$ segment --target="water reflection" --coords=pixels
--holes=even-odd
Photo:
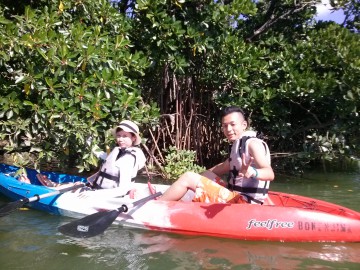
[[[79,239],[67,237],[59,234],[57,242],[59,248],[63,250],[63,255],[67,256],[71,259],[75,256],[87,258],[87,263],[93,266],[96,265],[109,267],[111,269],[143,269],[146,264],[146,260],[142,259],[143,252],[134,243],[132,230],[124,229],[117,232],[118,227],[112,228],[112,227],[107,230],[105,234],[90,238]],[[70,254],[69,250],[76,251],[76,256],[72,251]]]
[[[147,233],[136,234],[135,243],[144,247],[143,252],[147,254],[168,252],[173,250],[192,253],[197,260],[210,265],[217,260],[225,260],[228,265],[249,265],[265,268],[283,269],[284,265],[289,269],[293,269],[301,264],[305,260],[321,260],[325,262],[343,262],[360,263],[360,244],[340,244],[318,243],[287,243],[265,242],[250,242],[227,239],[219,239],[207,237],[186,236],[181,238],[167,234],[156,234],[149,232]]]
[[[360,244],[330,243],[288,243],[266,242],[253,242],[197,236],[189,236],[152,232],[135,229],[127,229],[119,227],[111,227],[105,234],[94,238],[84,239],[76,239],[59,236],[57,242],[66,250],[75,248],[79,252],[77,256],[86,257],[94,264],[101,263],[110,267],[118,267],[118,269],[233,269],[237,266],[243,269],[298,269],[304,266],[308,268],[333,265],[335,270],[339,267],[350,269],[360,263]]]

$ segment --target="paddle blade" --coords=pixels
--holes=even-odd
[[[123,205],[119,208],[115,210],[104,212],[98,212],[80,219],[61,226],[57,230],[62,233],[69,236],[81,238],[85,238],[95,236],[102,233],[112,224],[119,214],[123,212],[127,212],[129,207],[133,207],[139,205],[159,196],[163,193],[158,192],[157,193],[141,199],[129,205]]]
[[[13,202],[9,203],[5,205],[0,208],[0,217],[3,217],[15,211],[20,208],[25,204],[29,202],[30,201],[26,198]]]
[[[80,219],[61,226],[58,229],[58,231],[65,235],[80,238],[86,238],[95,236],[100,234],[104,232],[114,221],[121,212],[124,212],[125,208],[121,207],[121,208],[115,210],[103,212],[98,212]]]

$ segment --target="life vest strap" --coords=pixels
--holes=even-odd
[[[268,194],[268,189],[266,188],[257,188],[245,187],[241,187],[231,184],[229,184],[229,188],[236,191],[243,193],[257,193],[265,195]]]
[[[113,181],[117,182],[119,181],[119,177],[118,176],[114,176],[106,173],[107,172],[100,171],[98,177],[101,177],[109,179]]]
[[[246,197],[249,203],[253,202],[252,201],[258,204],[263,205],[263,202],[257,199],[253,198],[253,197],[246,194],[241,193],[242,196]]]

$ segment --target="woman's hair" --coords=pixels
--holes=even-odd
[[[226,107],[222,110],[221,114],[221,118],[222,118],[228,115],[229,114],[236,112],[241,113],[244,118],[245,121],[248,121],[247,116],[245,113],[240,107],[236,106],[228,106],[230,107]]]

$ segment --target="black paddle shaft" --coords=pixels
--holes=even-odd
[[[124,204],[116,210],[97,212],[95,213],[61,226],[58,229],[62,234],[74,237],[81,238],[87,238],[95,236],[102,233],[113,223],[120,213],[126,213],[129,208],[137,206],[157,197],[161,195],[161,192],[158,192],[149,196],[127,205]]]

